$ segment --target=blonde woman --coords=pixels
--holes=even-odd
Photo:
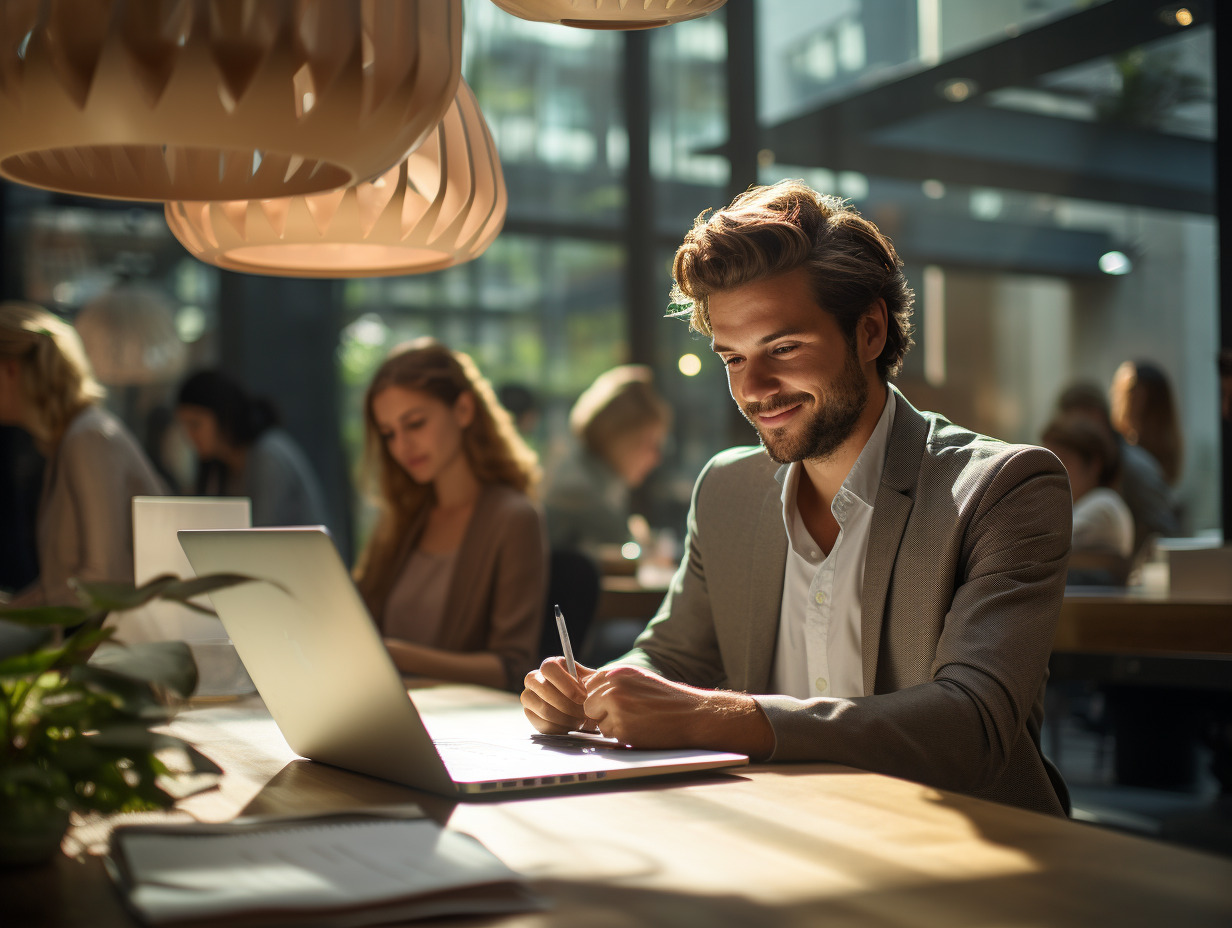
[[[68,579],[127,581],[133,580],[131,500],[134,495],[160,495],[168,492],[136,441],[119,420],[100,405],[105,392],[95,379],[78,335],[70,325],[32,303],[0,303],[0,423],[19,426],[31,434],[47,460],[37,514],[38,580],[12,600],[13,605],[65,604],[77,602]]]
[[[364,398],[367,465],[378,486],[382,512],[356,569],[356,580],[398,668],[404,673],[506,689],[518,689],[525,673],[537,663],[547,577],[547,542],[541,514],[530,496],[540,477],[537,457],[519,436],[509,416],[468,357],[428,338],[401,346],[380,366]]]

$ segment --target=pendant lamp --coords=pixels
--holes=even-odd
[[[522,19],[560,24],[574,27],[601,30],[627,30],[652,28],[701,17],[722,7],[727,0],[492,0],[498,7]]]
[[[454,97],[460,76],[462,0],[72,0],[1,0],[0,5],[0,176],[23,184],[90,196],[146,200],[270,197],[316,192],[371,178],[399,162],[430,133]]]
[[[422,273],[441,269],[479,257],[503,227],[508,198],[496,149],[473,93],[463,80],[449,109],[434,134],[404,161],[373,181],[321,194],[275,199],[220,202],[171,202],[164,207],[168,224],[175,237],[197,258],[225,269],[271,275],[305,277],[355,277]]]

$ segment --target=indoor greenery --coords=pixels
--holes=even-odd
[[[237,575],[219,575],[183,580],[167,574],[143,584],[73,582],[82,605],[0,609],[0,863],[21,863],[44,859],[55,852],[72,812],[112,813],[165,808],[175,800],[158,782],[172,773],[158,754],[169,747],[181,749],[195,772],[217,772],[217,768],[181,740],[149,730],[170,719],[180,701],[190,696],[197,682],[197,669],[188,646],[183,641],[159,641],[95,650],[116,631],[103,625],[109,613],[130,610],[156,599],[172,600],[204,612],[189,599],[253,579]]]

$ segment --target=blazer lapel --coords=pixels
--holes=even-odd
[[[743,681],[732,681],[739,688],[751,693],[768,693],[770,672],[776,648],[788,544],[783,522],[781,495],[781,483],[787,470],[784,466],[775,474],[775,482],[766,489],[752,532],[753,540],[752,555],[747,562],[746,600],[743,611],[747,626],[746,660]]]
[[[875,501],[865,563],[861,600],[861,647],[864,694],[875,694],[876,674],[888,587],[906,524],[914,502],[914,492],[929,426],[925,419],[892,384],[896,399],[896,407],[881,481]]]

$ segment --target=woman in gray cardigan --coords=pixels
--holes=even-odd
[[[379,490],[381,516],[356,568],[356,581],[399,669],[404,673],[508,689],[518,689],[526,672],[536,665],[547,578],[547,541],[541,513],[529,495],[540,477],[536,455],[519,436],[509,416],[470,359],[428,338],[397,347],[377,372],[366,393],[364,410],[367,459]]]
[[[36,305],[11,302],[0,304],[0,422],[28,430],[46,459],[43,485],[37,508],[36,540],[39,565],[39,579],[13,599],[11,605],[76,604],[68,579],[133,581],[131,500],[134,495],[162,495],[168,492],[143,451],[121,422],[100,405],[105,390],[95,380],[79,338],[73,327]]]

